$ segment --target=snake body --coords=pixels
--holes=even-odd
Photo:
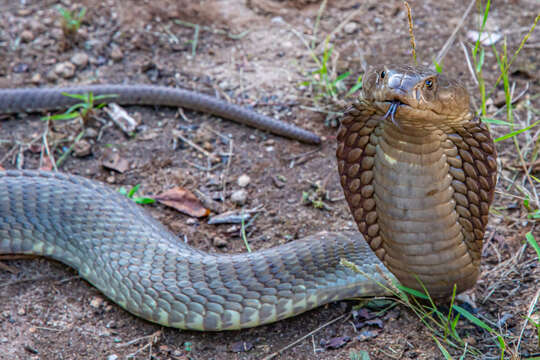
[[[162,86],[138,84],[134,85],[115,85],[103,84],[55,88],[32,88],[0,89],[0,113],[10,113],[67,108],[82,101],[63,94],[84,94],[91,93],[96,98],[95,105],[106,102],[114,102],[119,104],[142,105],[159,105],[177,107],[183,107],[219,116],[253,127],[276,134],[311,144],[320,144],[320,138],[315,134],[293,125],[258,113],[240,106],[223,101],[211,96],[183,89]],[[103,99],[99,96],[108,96]]]
[[[481,245],[496,179],[496,152],[488,130],[470,111],[467,90],[446,77],[424,68],[400,66],[374,68],[364,76],[364,89],[361,99],[346,110],[338,136],[338,168],[347,201],[360,232],[321,233],[274,248],[245,254],[225,255],[208,254],[185,245],[139,207],[102,184],[73,175],[30,171],[8,171],[0,173],[0,253],[23,253],[45,255],[68,264],[115,302],[135,315],[166,326],[200,330],[228,330],[261,325],[292,316],[329,302],[352,297],[388,294],[388,289],[379,285],[398,279],[405,286],[421,289],[420,281],[434,298],[444,298],[451,294],[454,284],[462,291],[474,285],[479,272]],[[360,274],[339,263],[343,258],[358,266]]]

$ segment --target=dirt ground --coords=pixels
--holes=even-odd
[[[218,96],[309,129],[325,137],[321,147],[301,144],[201,113],[158,107],[126,107],[129,113],[142,122],[135,136],[128,137],[119,129],[91,119],[85,139],[92,153],[83,157],[68,156],[60,170],[103,181],[114,187],[140,185],[142,194],[157,194],[176,185],[214,195],[226,194],[225,202],[218,202],[218,212],[238,209],[229,196],[240,189],[236,181],[243,173],[249,176],[245,209],[259,208],[259,214],[247,229],[252,250],[267,248],[323,230],[355,229],[342,195],[334,158],[336,129],[325,125],[323,113],[312,111],[315,92],[308,86],[299,86],[308,72],[316,69],[303,40],[320,42],[331,32],[337,72],[351,71],[356,79],[371,64],[411,61],[407,16],[401,1],[329,1],[315,37],[313,33],[320,1],[255,0],[151,1],[0,1],[0,87],[12,87],[91,83],[151,83],[183,87]],[[333,320],[338,319],[279,355],[284,359],[355,359],[351,352],[367,351],[371,359],[443,359],[429,331],[407,307],[399,306],[371,326],[355,331],[350,315],[354,301],[335,303],[278,323],[247,330],[219,333],[203,333],[164,328],[134,317],[105,298],[67,266],[44,258],[0,257],[0,359],[262,359]],[[512,140],[497,143],[502,169],[486,239],[482,276],[472,293],[480,317],[505,336],[508,348],[505,358],[519,358],[540,352],[537,334],[531,325],[525,326],[525,315],[538,294],[540,269],[533,250],[523,246],[525,232],[532,231],[539,238],[538,224],[527,220],[520,188],[533,191],[525,178]],[[461,19],[469,1],[411,1],[419,63],[429,65]],[[229,253],[246,251],[237,225],[208,225],[206,219],[193,219],[161,205],[146,205],[146,209],[191,245],[210,252]],[[34,169],[40,166],[41,139],[46,127],[37,114],[0,117],[0,167]],[[513,65],[510,80],[516,84],[515,94],[528,90],[515,105],[519,128],[539,107],[539,30],[535,31]],[[493,3],[487,28],[506,35],[510,52],[515,51],[538,13],[537,0],[512,0]],[[478,89],[472,80],[460,42],[470,47],[467,31],[477,29],[478,11],[473,9],[444,60],[444,71],[465,82],[479,105]],[[485,359],[500,358],[496,342],[489,333],[461,319],[458,327],[461,337]],[[74,41],[64,38],[56,5],[72,9],[87,8],[85,19]],[[50,128],[49,141],[57,140],[57,157],[71,144],[81,128],[67,124]],[[329,195],[327,211],[301,204],[302,193],[311,191],[316,184],[323,184]],[[102,167],[102,159],[113,150],[129,165],[123,174]],[[490,87],[499,74],[494,55],[486,48],[484,75]],[[209,166],[207,155],[177,140],[174,129],[220,159]],[[499,114],[502,85],[494,92],[489,114],[504,120],[504,110]],[[519,135],[518,140],[531,153],[538,150],[538,138],[530,140],[531,132]],[[192,49],[194,28],[175,20],[201,25],[195,53]],[[338,349],[327,349],[325,342],[351,339]],[[492,126],[496,137],[509,132],[507,127]],[[540,166],[531,164],[533,176],[539,177]],[[456,359],[463,351],[447,347]],[[538,306],[533,314],[539,320]]]

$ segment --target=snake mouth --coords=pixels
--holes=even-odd
[[[387,101],[387,103],[391,103],[390,104],[387,111],[383,117],[383,120],[386,120],[390,115],[391,120],[394,125],[399,127],[399,125],[395,118],[395,115],[397,111],[398,107],[403,106],[408,106],[408,105],[399,100],[394,100],[390,101]]]

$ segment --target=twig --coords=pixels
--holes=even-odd
[[[58,170],[53,154],[51,154],[48,144],[47,135],[48,135],[49,125],[49,117],[47,117],[46,128],[42,136],[43,142],[46,152],[46,153],[50,160],[53,166],[54,171],[57,172]]]
[[[221,167],[223,163],[219,163],[213,166],[204,167],[200,165],[193,163],[185,159],[184,158],[184,162],[193,167],[194,167],[199,170],[207,172],[213,171]]]
[[[463,42],[460,42],[460,44],[464,53],[468,68],[474,82],[477,87],[479,83],[477,79],[476,73],[473,68],[472,64],[469,57],[469,54]]]
[[[311,150],[307,152],[299,154],[292,155],[287,157],[283,158],[283,160],[289,161],[298,159],[315,153],[319,151],[321,149],[314,149],[316,150]]]
[[[137,343],[143,340],[150,339],[154,339],[160,336],[161,334],[161,330],[159,330],[149,335],[144,336],[136,338],[125,343],[117,344],[116,347],[119,348],[126,347]]]
[[[222,183],[221,200],[223,204],[225,202],[227,181],[226,180],[230,172],[231,163],[234,152],[233,151],[233,143],[234,143],[232,139],[230,139],[229,146],[229,153],[231,154],[227,159],[227,163],[224,171],[222,174]]]
[[[327,0],[323,0],[318,10],[317,15],[313,29],[313,37],[311,43],[311,48],[314,48],[317,34],[320,22],[320,20],[325,9],[327,4]]]
[[[279,355],[284,351],[292,347],[293,347],[305,339],[309,337],[318,332],[324,328],[350,315],[350,314],[346,313],[348,314],[343,314],[336,318],[322,325],[316,329],[303,336],[291,343],[277,351],[263,358],[263,360],[269,360],[274,358]]]
[[[521,343],[522,337],[529,320],[531,317],[535,309],[540,297],[540,288],[536,293],[531,302],[528,309],[526,317],[525,317],[524,321],[519,337],[516,348],[516,352],[519,352],[519,348]]]
[[[363,11],[364,11],[365,5],[368,2],[362,2],[359,8],[354,11],[347,16],[328,36],[328,38],[332,38],[335,34],[342,30],[343,27],[353,18],[359,14]],[[325,41],[322,41],[313,51],[315,52],[320,51],[322,46],[324,45]]]
[[[0,269],[1,269],[5,271],[9,272],[13,274],[17,274],[19,271],[17,269],[7,265],[2,262],[0,262]]]
[[[51,159],[54,167],[55,167],[55,171],[58,171],[56,167],[57,166],[59,167],[71,153],[76,143],[82,138],[84,134],[84,130],[82,130],[78,135],[70,146],[61,156],[56,163],[55,165],[54,160],[55,159]]]
[[[457,34],[459,30],[463,25],[465,20],[469,14],[473,7],[476,2],[476,0],[472,0],[467,8],[460,21],[456,26],[454,30],[441,49],[437,55],[435,59],[435,63],[440,64],[443,58],[446,54],[453,43]]]
[[[180,139],[187,144],[198,151],[204,154],[205,156],[210,157],[213,155],[207,151],[182,135],[180,132],[181,131],[173,130],[173,136],[174,136]]]

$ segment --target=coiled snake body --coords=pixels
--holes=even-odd
[[[68,264],[115,302],[135,315],[166,326],[200,330],[220,330],[244,328],[273,322],[333,301],[358,296],[386,295],[387,290],[378,284],[397,278],[405,286],[420,289],[419,279],[434,298],[444,298],[451,294],[455,283],[460,292],[473,286],[478,276],[482,241],[496,180],[496,153],[488,130],[470,111],[467,90],[444,76],[423,68],[392,66],[373,69],[365,75],[363,95],[359,101],[346,110],[338,136],[338,166],[345,195],[360,232],[321,233],[271,249],[246,254],[224,255],[208,254],[185,245],[138,206],[105,186],[93,181],[72,175],[30,171],[0,171],[0,253],[22,253],[44,255]],[[0,90],[0,113],[32,108],[27,97],[24,107],[11,104],[21,97],[12,90]],[[354,263],[363,271],[360,275],[339,263],[342,258]],[[29,97],[36,90],[22,90]]]

